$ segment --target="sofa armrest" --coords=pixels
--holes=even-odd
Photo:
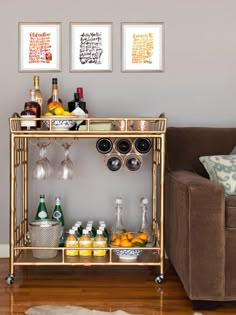
[[[190,299],[195,300],[222,300],[225,293],[224,287],[225,275],[225,199],[223,186],[192,172],[183,170],[167,172],[166,176],[165,205],[165,242],[167,255],[178,274]]]

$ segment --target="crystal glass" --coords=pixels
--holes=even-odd
[[[52,167],[46,155],[46,149],[48,145],[49,144],[42,143],[38,143],[37,145],[39,149],[39,152],[40,158],[36,163],[33,169],[33,178],[39,180],[46,179],[51,176],[52,172]]]
[[[67,143],[63,143],[62,145],[64,148],[64,153],[65,157],[63,161],[61,163],[58,169],[58,179],[65,180],[67,180],[72,179],[73,175],[73,164],[69,156],[69,149],[71,145],[72,144]]]

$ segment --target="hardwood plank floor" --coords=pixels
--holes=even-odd
[[[165,281],[160,285],[155,284],[154,280],[159,270],[152,267],[143,266],[127,267],[108,266],[104,267],[97,266],[89,267],[67,267],[63,266],[57,267],[52,266],[48,267],[41,266],[23,267],[17,267],[13,285],[6,284],[5,278],[8,274],[8,259],[1,258],[0,261],[0,315],[22,315],[31,306],[47,304],[72,305],[76,305],[93,309],[107,311],[114,311],[120,309],[132,314],[155,315],[183,315],[194,314],[191,303],[187,297],[181,283],[172,267],[167,265],[165,275]],[[215,315],[213,314],[229,315],[236,314],[236,306],[228,304],[218,308],[216,311],[200,311],[195,313],[195,315]]]

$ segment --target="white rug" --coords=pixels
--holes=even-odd
[[[74,306],[70,306],[50,305],[41,305],[39,306],[35,306],[28,309],[25,313],[25,314],[30,315],[106,315],[110,314],[115,315],[132,315],[128,313],[120,310],[113,312],[107,312],[92,310],[87,309],[82,307]]]

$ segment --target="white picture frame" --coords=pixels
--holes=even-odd
[[[61,72],[61,23],[42,23],[40,22],[36,23],[26,22],[28,23],[21,22],[18,24],[19,38],[19,72]]]
[[[141,22],[137,23],[133,23],[123,22],[121,25],[121,72],[164,72],[164,23],[160,22],[149,22],[145,23]]]
[[[112,72],[112,23],[76,23],[70,22],[70,72]]]

